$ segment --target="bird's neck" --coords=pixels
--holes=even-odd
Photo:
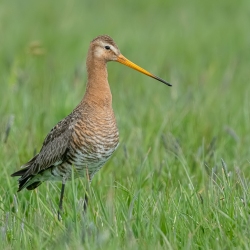
[[[84,96],[83,101],[97,105],[101,107],[111,107],[112,109],[112,96],[110,88],[108,81],[108,76],[106,62],[92,57],[88,57],[87,60],[87,71],[88,79],[86,88],[86,92]]]

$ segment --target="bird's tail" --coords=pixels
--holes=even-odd
[[[19,185],[18,192],[25,188],[29,189],[27,190],[32,190],[39,186],[43,182],[34,180],[34,178],[35,176],[30,174],[30,168],[34,162],[37,156],[37,155],[28,162],[26,164],[22,166],[23,168],[18,171],[11,174],[12,177],[19,176],[21,177],[18,179]]]

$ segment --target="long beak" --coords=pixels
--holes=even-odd
[[[154,75],[137,65],[132,62],[126,58],[121,54],[120,54],[117,59],[117,63],[118,62],[127,66],[140,72],[157,80],[169,86],[173,86],[171,84],[160,78]]]

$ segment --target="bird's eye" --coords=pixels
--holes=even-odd
[[[107,50],[110,50],[110,46],[105,46],[106,51]]]

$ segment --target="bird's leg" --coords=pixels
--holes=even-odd
[[[86,213],[87,208],[88,204],[88,194],[86,191],[84,199],[83,211],[84,210],[83,212]]]
[[[62,184],[62,186],[61,191],[59,205],[58,216],[58,220],[61,221],[62,217],[61,218],[61,214],[63,211],[63,201],[65,186],[65,182],[63,179]]]
[[[87,209],[88,203],[88,196],[89,186],[90,178],[89,174],[88,167],[86,167],[86,171],[87,183],[87,187],[85,191],[85,194],[83,208],[83,213],[85,214]]]

